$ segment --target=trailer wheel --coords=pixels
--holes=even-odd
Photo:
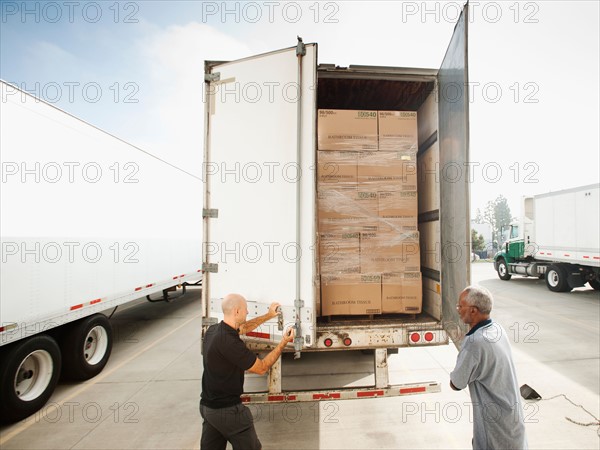
[[[546,282],[548,289],[554,292],[567,292],[572,290],[567,281],[567,275],[563,267],[559,265],[550,265],[546,272]]]
[[[61,356],[59,346],[53,338],[47,335],[38,335],[12,344],[3,355],[3,363],[0,369],[0,417],[3,422],[13,422],[21,420],[36,412],[46,403],[53,393],[59,378],[61,367]]]
[[[504,259],[499,259],[497,267],[497,271],[498,275],[501,280],[510,280],[512,276],[509,272],[508,267]]]
[[[588,282],[593,289],[598,291],[599,289],[600,291],[600,281],[596,280],[589,280]]]
[[[96,314],[75,322],[63,337],[61,344],[63,359],[63,377],[72,380],[88,380],[101,372],[108,361],[112,347],[112,327],[107,317],[102,314]]]

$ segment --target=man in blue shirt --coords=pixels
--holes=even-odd
[[[490,315],[493,303],[491,294],[487,289],[477,286],[469,286],[461,292],[457,307],[461,320],[470,327],[457,358],[456,366],[450,375],[450,387],[455,390],[461,390],[468,386],[473,406],[474,435],[472,443],[474,449],[528,449],[518,384],[509,341],[506,332],[500,324],[491,320]]]
[[[246,406],[242,405],[240,397],[243,392],[244,371],[264,375],[280,356],[286,345],[294,340],[294,331],[292,327],[286,331],[279,345],[263,359],[258,358],[253,352],[249,350],[239,336],[253,330],[268,320],[277,316],[278,303],[272,303],[267,314],[247,321],[248,310],[245,298],[238,294],[229,294],[222,300],[223,321],[208,328],[204,338],[202,390],[200,405],[200,412],[203,419],[203,426],[201,440],[201,449],[209,450],[218,449],[225,450],[228,440],[232,445],[234,450],[242,449],[259,450],[261,445],[256,433],[251,412]]]

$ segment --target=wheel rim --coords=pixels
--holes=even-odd
[[[500,263],[499,267],[499,271],[501,276],[505,276],[507,272],[506,265],[504,263]]]
[[[54,364],[51,356],[46,350],[36,350],[28,355],[23,360],[16,373],[14,381],[14,391],[18,398],[23,401],[31,401],[36,399],[42,395],[50,383],[52,377]]]
[[[548,282],[551,287],[557,287],[557,286],[559,282],[559,277],[556,271],[553,270],[548,273],[547,278]]]
[[[83,353],[85,359],[88,364],[93,365],[98,364],[103,358],[105,356],[108,345],[108,336],[105,328],[99,326],[95,326],[88,333],[84,342]]]

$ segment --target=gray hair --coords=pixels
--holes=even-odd
[[[464,300],[470,305],[475,307],[483,314],[490,314],[493,306],[493,301],[491,292],[487,289],[481,286],[472,285],[467,287],[462,291],[466,293]]]

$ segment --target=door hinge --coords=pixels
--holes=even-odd
[[[294,301],[294,306],[297,308],[303,308],[304,306],[304,301],[299,299]]]
[[[306,54],[306,48],[301,37],[299,36],[297,36],[297,41],[298,39],[296,50],[296,56],[305,56]]]
[[[214,273],[218,273],[218,264],[214,263],[203,263],[202,266],[202,270],[205,272]]]
[[[205,218],[218,218],[218,209],[213,209],[203,208],[202,213],[202,217]]]
[[[217,73],[205,73],[204,77],[204,81],[207,82],[215,82],[220,81],[220,72],[215,72]]]

